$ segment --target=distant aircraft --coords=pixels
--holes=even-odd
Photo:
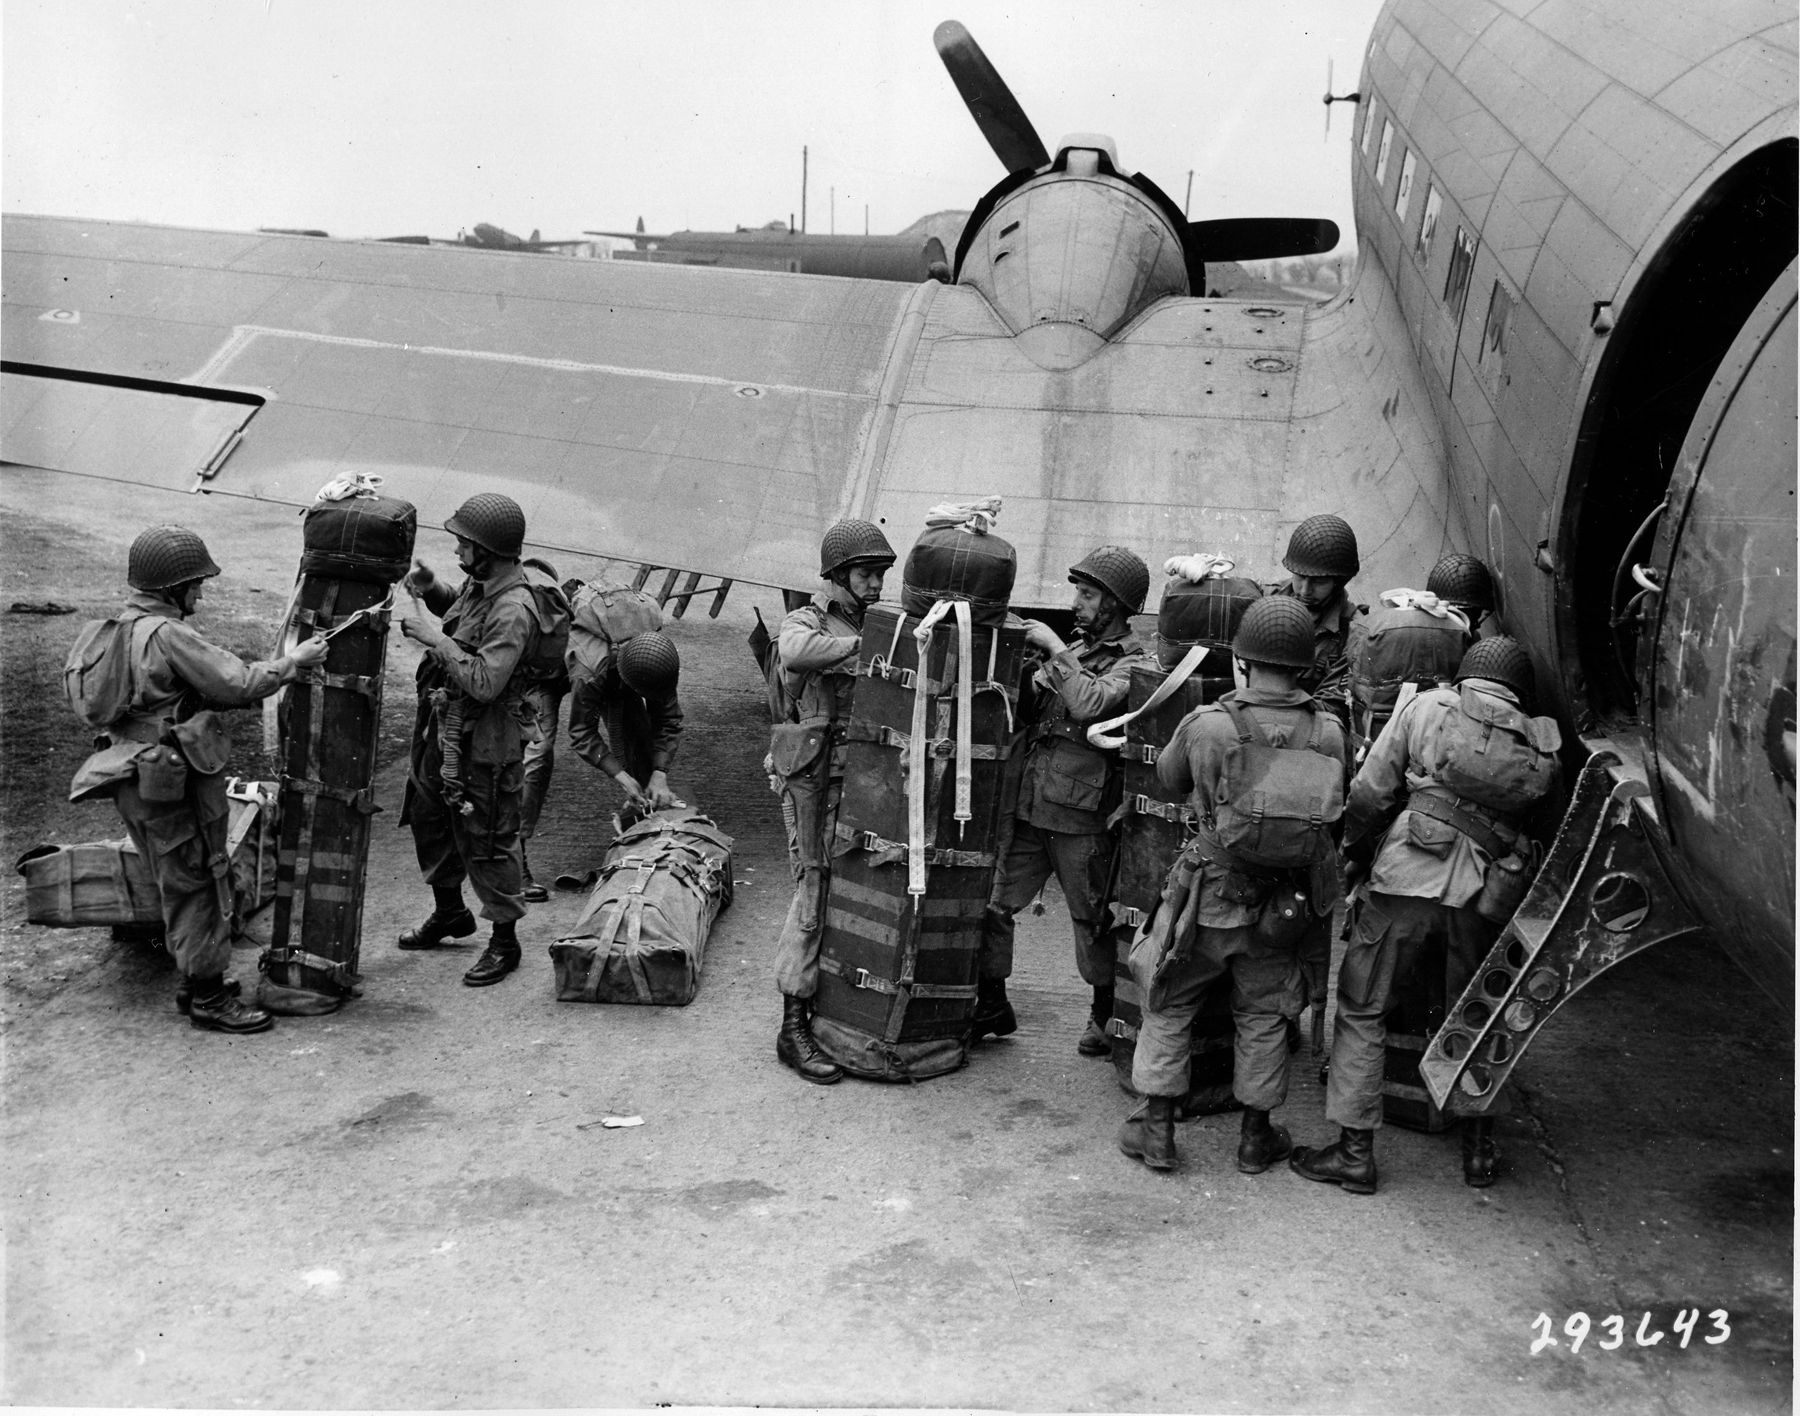
[[[521,238],[502,228],[485,222],[475,224],[471,230],[459,234],[458,240],[461,244],[495,250],[534,252],[561,250],[588,244],[584,239],[540,240],[540,232],[534,228],[529,238]]]
[[[734,580],[808,591],[820,531],[844,514],[877,519],[902,546],[940,499],[1000,493],[1022,610],[1063,605],[1067,567],[1099,542],[1131,544],[1150,560],[1207,549],[1271,577],[1293,524],[1315,511],[1341,511],[1362,534],[1364,594],[1417,583],[1442,551],[1474,550],[1496,570],[1508,627],[1530,647],[1543,697],[1583,759],[1571,807],[1533,893],[1426,1056],[1427,1080],[1463,1109],[1483,1109],[1544,1021],[1590,978],[1646,944],[1705,927],[1779,1001],[1793,999],[1795,791],[1795,30],[1787,0],[1718,0],[1680,22],[1628,0],[1498,11],[1484,0],[1391,0],[1377,22],[1361,76],[1353,165],[1360,265],[1350,289],[1322,306],[1203,297],[1207,262],[1322,253],[1337,243],[1331,222],[1287,218],[1190,222],[1147,176],[1125,173],[1111,139],[1076,133],[1049,151],[965,29],[947,21],[936,47],[1008,175],[975,205],[950,260],[951,281],[908,284],[493,254],[9,215],[4,224],[4,456],[11,461],[130,481],[303,503],[345,466],[381,473],[433,523],[472,491],[504,487],[521,500],[538,543],[670,568],[666,588],[721,597]]]
[[[585,235],[633,240],[634,250],[614,252],[613,259],[767,270],[915,283],[928,278],[948,281],[951,273],[941,230],[960,232],[964,212],[926,217],[903,232],[890,235],[797,233],[788,222],[774,221],[761,228],[740,228],[733,232],[678,231],[664,235],[647,234],[641,217],[635,231],[586,231]]]

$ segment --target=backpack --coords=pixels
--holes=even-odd
[[[64,693],[73,711],[91,728],[104,731],[128,713],[135,694],[135,662],[139,652],[166,620],[132,611],[123,616],[88,622],[78,634],[64,665]]]
[[[542,683],[559,678],[565,671],[565,659],[571,636],[571,605],[551,566],[536,557],[520,562],[526,584],[533,597],[537,620],[537,633],[531,651],[521,660],[518,671],[527,682]]]
[[[591,581],[577,586],[570,600],[570,620],[565,657],[568,672],[593,674],[608,660],[614,648],[637,634],[661,630],[663,621],[660,608],[652,595],[626,586],[600,581]]]
[[[780,659],[778,635],[771,635],[758,609],[753,608],[758,622],[749,635],[750,646],[765,681],[767,706],[772,724],[798,721],[796,701],[788,690],[787,679]]]
[[[1433,781],[1459,796],[1505,814],[1519,812],[1545,797],[1557,779],[1560,730],[1552,718],[1530,716],[1506,701],[1480,692],[1465,683],[1458,688],[1459,710],[1446,716],[1435,743],[1436,763],[1428,764]]]
[[[1352,647],[1351,686],[1354,701],[1362,712],[1385,717],[1393,712],[1403,682],[1450,681],[1458,672],[1468,638],[1460,621],[1438,617],[1421,608],[1378,605],[1366,619],[1366,631]]]
[[[1328,858],[1334,850],[1333,829],[1345,807],[1343,763],[1322,748],[1325,713],[1314,704],[1309,709],[1313,728],[1304,745],[1277,748],[1270,744],[1262,728],[1233,693],[1216,700],[1230,718],[1239,740],[1227,750],[1215,798],[1212,830],[1221,845],[1240,862],[1265,869],[1309,868]]]

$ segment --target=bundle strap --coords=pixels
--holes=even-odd
[[[971,658],[973,653],[971,608],[967,601],[958,600],[955,604],[957,633],[955,802],[954,813],[960,840],[972,816],[972,715],[973,678]]]
[[[1087,730],[1087,740],[1093,746],[1102,750],[1117,751],[1125,746],[1126,738],[1123,732],[1116,731],[1165,702],[1198,669],[1208,652],[1207,646],[1197,644],[1191,648],[1140,708],[1109,720],[1091,725]]]

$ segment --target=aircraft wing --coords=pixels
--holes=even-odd
[[[534,542],[774,585],[813,585],[819,532],[844,511],[845,469],[856,463],[908,289],[893,284],[789,278],[447,248],[426,248],[9,216],[4,221],[4,403],[0,407],[0,454],[7,460],[134,482],[303,503],[343,468],[379,473],[429,521],[441,521],[470,492],[503,488],[522,503]]]
[[[345,468],[380,474],[433,525],[475,490],[507,490],[524,507],[532,543],[792,589],[814,588],[821,530],[845,514],[883,522],[902,556],[934,503],[1000,493],[1006,504],[997,531],[1018,547],[1020,607],[1066,605],[1066,568],[1102,541],[1132,546],[1151,564],[1198,549],[1233,555],[1250,574],[1279,576],[1279,552],[1293,523],[1316,510],[1344,509],[1364,533],[1365,575],[1396,585],[1431,561],[1452,520],[1426,476],[1439,452],[1397,447],[1391,421],[1354,390],[1387,379],[1308,307],[1194,299],[1159,301],[1079,368],[1051,372],[1031,362],[974,287],[868,281],[8,216],[4,223],[4,358],[0,453],[6,460],[133,482],[302,503]]]

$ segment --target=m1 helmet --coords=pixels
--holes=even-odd
[[[658,631],[648,631],[633,636],[617,649],[617,662],[620,676],[627,687],[642,695],[666,693],[676,687],[679,676],[680,661],[676,645],[669,637]]]
[[[1103,545],[1090,552],[1068,571],[1070,583],[1087,583],[1111,594],[1132,614],[1142,612],[1149,587],[1149,571],[1143,559],[1128,548],[1114,545]]]
[[[880,528],[873,523],[859,518],[848,518],[839,521],[826,530],[821,542],[821,579],[828,579],[838,572],[857,566],[891,566],[897,559],[896,554]]]
[[[1305,519],[1294,529],[1282,564],[1293,574],[1310,577],[1326,577],[1347,580],[1356,574],[1360,565],[1355,533],[1344,519],[1333,514],[1320,514]]]
[[[1248,662],[1302,669],[1311,668],[1315,661],[1315,628],[1311,614],[1297,598],[1287,595],[1271,595],[1256,600],[1245,609],[1231,647],[1234,656]]]
[[[468,498],[444,525],[447,531],[499,557],[517,560],[521,555],[526,527],[525,517],[519,505],[510,497],[497,493],[479,493]]]
[[[1523,706],[1530,711],[1535,697],[1535,673],[1529,657],[1518,641],[1510,636],[1500,635],[1478,641],[1466,651],[1456,676],[1457,684],[1470,677],[1484,678],[1504,684],[1514,690]]]
[[[220,568],[212,559],[202,538],[190,529],[173,525],[148,527],[136,537],[129,550],[127,576],[128,584],[136,589],[150,591],[170,588],[190,581],[220,575]]]
[[[1452,552],[1444,556],[1433,566],[1425,588],[1445,602],[1486,612],[1495,609],[1494,585],[1491,574],[1485,563],[1475,556],[1460,552]]]

